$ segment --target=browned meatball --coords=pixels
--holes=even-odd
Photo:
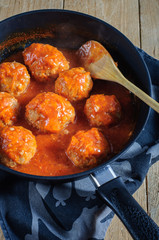
[[[56,48],[48,44],[37,43],[33,43],[23,51],[23,55],[25,64],[28,66],[32,74],[37,81],[44,82],[48,80],[57,78],[58,74],[63,71],[69,69],[69,63],[61,52]]]
[[[93,82],[91,78],[90,73],[85,71],[84,68],[78,67],[80,68],[73,68],[69,70],[59,74],[59,76],[56,81],[55,84],[55,92],[65,97],[69,100],[71,101],[75,101],[83,99],[88,97],[91,90],[93,86]]]
[[[110,95],[96,94],[98,95],[93,95],[88,99],[87,100],[84,108],[84,112],[86,115],[89,121],[92,126],[108,126],[113,125],[118,123],[121,117],[121,107],[119,102],[116,97],[116,96],[113,95],[109,96]]]
[[[23,64],[13,61],[15,62],[5,62],[1,64],[0,65],[0,91],[7,92],[14,96],[18,96],[26,91],[27,88],[30,82],[30,76],[25,66]]]
[[[1,162],[6,165],[10,167],[14,167],[17,164],[25,164],[29,162],[34,155],[35,154],[37,145],[36,144],[36,140],[32,132],[20,126],[14,126],[8,127],[8,126],[4,128],[3,129],[0,134],[0,146]]]
[[[4,92],[0,92],[0,129],[8,125],[12,125],[16,122],[17,118],[18,111],[19,109],[19,105],[17,99],[9,94],[9,93]]]
[[[101,132],[96,128],[93,128],[87,131],[78,131],[72,138],[69,146],[66,153],[67,153],[68,158],[77,166],[81,168],[88,168],[93,167],[100,163],[103,158],[106,157],[110,150],[109,144]]]
[[[38,129],[43,132],[50,132],[55,133],[59,131],[64,129],[69,123],[74,122],[75,116],[75,111],[73,107],[69,101],[65,98],[54,93],[50,92],[46,93],[43,93],[39,94],[34,98],[30,101],[26,107],[26,117],[30,124],[37,128]]]

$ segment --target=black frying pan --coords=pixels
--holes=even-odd
[[[41,10],[39,11],[34,11],[21,14],[9,18],[1,22],[0,23],[0,62],[17,50],[21,49],[35,41],[46,42],[60,48],[68,48],[77,49],[85,42],[92,39],[98,41],[105,46],[110,52],[115,60],[116,58],[124,74],[128,72],[131,76],[130,80],[134,81],[137,86],[151,96],[151,79],[147,68],[134,45],[122,34],[112,26],[96,18],[83,14],[75,12],[62,10]],[[141,101],[137,99],[138,114],[136,127],[132,136],[125,148],[117,155],[102,165],[87,171],[78,174],[56,177],[47,177],[35,176],[24,174],[11,170],[7,167],[0,165],[0,169],[25,177],[38,180],[65,181],[69,181],[84,177],[109,163],[114,161],[120,157],[122,153],[126,151],[139,135],[146,123],[149,113],[149,107]],[[42,34],[42,33],[46,33],[45,39]],[[47,37],[47,32],[49,33]]]
[[[146,66],[134,45],[122,34],[117,30],[108,24],[96,18],[83,14],[75,12],[62,10],[42,10],[38,11],[34,11],[25,13],[12,17],[0,22],[0,61],[2,61],[8,56],[19,49],[23,49],[26,45],[36,41],[46,42],[60,48],[70,48],[77,49],[84,43],[89,40],[94,40],[98,41],[106,47],[110,52],[114,59],[118,59],[119,66],[125,75],[124,71],[131,72],[132,80],[141,89],[151,96],[151,81],[149,73]],[[97,167],[81,173],[72,175],[51,177],[37,176],[22,173],[14,171],[0,164],[0,169],[19,176],[38,181],[44,181],[63,182],[75,180],[97,172],[105,168],[110,163],[119,158],[130,146],[138,137],[145,125],[149,114],[149,107],[138,99],[137,100],[138,113],[137,122],[133,135],[123,150],[113,158]],[[144,235],[139,235],[140,229],[142,234],[145,232],[145,225],[140,217],[138,224],[138,228],[136,232],[134,222],[132,223],[131,217],[129,212],[123,208],[120,213],[120,204],[118,204],[119,209],[116,209],[110,204],[111,200],[106,199],[107,202],[122,220],[132,235],[136,239],[151,239],[148,237],[139,237]],[[138,221],[139,213],[144,212],[137,204],[127,192],[124,196],[127,205],[132,204],[135,210],[138,209],[134,219]],[[149,236],[159,236],[158,229],[151,219],[144,213],[144,220],[146,219],[146,223],[150,224],[152,231]],[[108,191],[107,195],[111,197],[111,191],[114,187],[115,182],[112,188],[111,184],[107,187]],[[36,32],[34,40],[32,37],[28,38],[23,37],[28,35],[31,32]],[[49,31],[51,33],[51,37],[48,33],[48,37],[43,38],[42,33]],[[120,188],[119,181],[118,180],[115,186]],[[117,194],[116,199],[119,197],[118,202],[122,198]],[[126,67],[122,69],[122,65]],[[159,238],[150,238],[153,239],[159,239]]]

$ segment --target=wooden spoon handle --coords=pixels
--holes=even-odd
[[[124,79],[124,83],[122,84],[122,82],[120,82],[123,86],[133,93],[134,94],[144,102],[158,113],[159,113],[159,103],[152,98],[147,94],[144,92],[131,82],[127,80],[124,76],[122,76]]]
[[[89,70],[95,78],[99,78],[100,79],[113,81],[120,84],[126,88],[134,94],[144,102],[158,113],[159,113],[159,103],[152,98],[127,79],[126,79],[120,71],[115,64],[113,60],[109,55],[106,55],[93,64],[93,69],[91,64],[90,63]]]
[[[139,98],[149,106],[157,112],[159,113],[159,103],[152,98],[147,94],[140,89],[127,79],[126,79],[115,64],[115,63],[110,55],[111,54],[106,54],[97,61],[90,64],[89,65],[87,68],[87,70],[91,72],[92,77],[99,79],[113,81],[120,84],[136,95]]]

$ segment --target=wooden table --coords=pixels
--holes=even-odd
[[[78,11],[95,16],[109,23],[118,29],[128,37],[134,44],[142,49],[155,58],[159,59],[159,0],[0,0],[0,20],[2,20],[13,15],[27,11],[39,9],[46,9],[50,8],[55,9],[65,9]],[[151,167],[145,180],[139,190],[133,195],[136,199],[156,223],[159,225],[159,185],[158,181],[159,177],[159,163],[156,163]],[[105,240],[128,240],[132,239],[120,220],[115,216],[106,234]],[[2,231],[0,229],[0,240],[4,240]]]

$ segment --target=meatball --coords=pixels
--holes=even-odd
[[[93,128],[87,131],[79,131],[73,136],[66,152],[69,159],[77,166],[81,168],[88,168],[93,167],[100,163],[103,158],[107,156],[107,155],[110,151],[109,143],[108,142],[100,131],[96,128]]]
[[[91,90],[93,86],[93,82],[90,76],[90,73],[85,71],[84,68],[78,67],[80,68],[73,68],[69,70],[59,74],[59,76],[56,81],[55,84],[55,92],[65,97],[69,100],[71,101],[75,101],[83,99],[88,97]]]
[[[4,92],[0,92],[0,129],[6,126],[12,125],[16,122],[19,108],[19,104],[16,98],[12,96],[8,93]]]
[[[110,95],[96,94],[98,95],[93,95],[88,99],[87,100],[84,108],[84,112],[86,115],[89,121],[92,126],[110,126],[118,123],[121,118],[121,107],[119,102],[116,97],[117,96],[112,95],[108,96]]]
[[[8,127],[8,126],[4,128],[3,128],[0,134],[0,146],[1,162],[9,167],[13,167],[17,164],[27,164],[35,154],[37,146],[35,137],[32,133],[32,132],[20,126],[14,126]]]
[[[44,93],[46,92],[38,94],[35,98],[34,98],[30,101],[26,107],[26,113],[25,115],[28,121],[32,126],[37,128],[38,129],[42,132],[50,132],[55,133],[59,131],[64,129],[69,123],[74,122],[75,116],[75,111],[73,107],[69,101],[65,98],[54,93],[50,92]]]
[[[26,67],[22,64],[14,61],[15,62],[5,62],[1,64],[0,65],[0,91],[5,92],[7,92],[14,96],[18,96],[26,91],[27,88],[30,82],[30,76],[28,72]]]
[[[33,43],[23,51],[23,55],[25,64],[28,66],[33,76],[37,81],[44,82],[48,81],[49,79],[53,79],[57,78],[58,74],[63,71],[69,69],[69,64],[68,62],[62,53],[56,48],[48,44],[34,43]]]

